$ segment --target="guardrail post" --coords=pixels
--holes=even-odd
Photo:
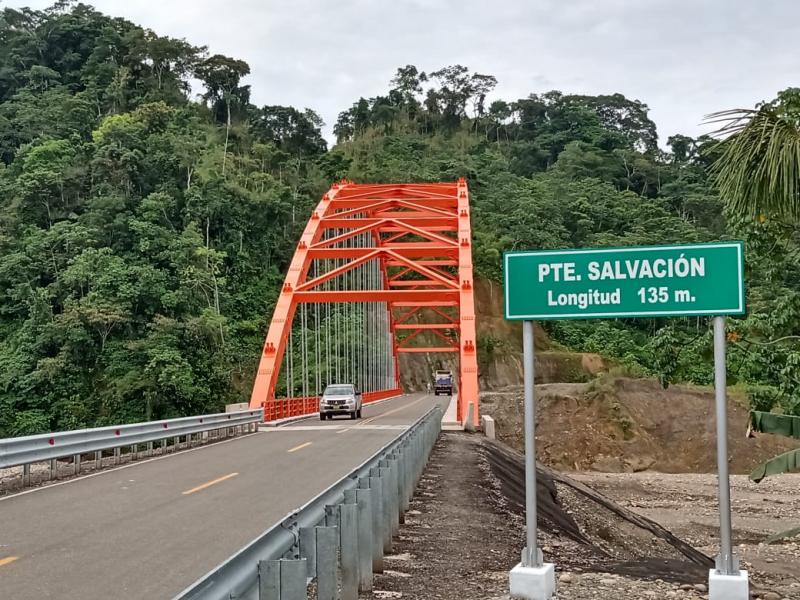
[[[275,600],[280,598],[280,560],[264,560],[258,562],[258,570],[259,600]]]
[[[315,527],[315,554],[317,585],[317,600],[337,600],[337,578],[338,548],[337,539],[338,529],[334,527]]]
[[[397,491],[399,503],[399,517],[400,523],[405,523],[405,513],[408,509],[409,504],[408,497],[409,482],[411,475],[409,465],[410,464],[408,443],[404,443],[394,452],[394,456],[398,469],[398,474]]]
[[[95,470],[100,470],[102,467],[102,452],[103,451],[99,450],[94,453],[95,466]]]
[[[31,481],[30,472],[30,464],[23,464],[22,487],[26,487],[30,485],[30,479]]]
[[[74,462],[74,475],[78,475],[80,473],[81,467],[81,455],[79,454],[75,454],[73,458]]]
[[[345,502],[357,505],[357,552],[358,574],[358,587],[360,591],[370,591],[372,587],[372,548],[371,525],[372,524],[370,491],[365,489],[353,489],[344,491]]]
[[[402,519],[401,518],[400,499],[398,491],[399,481],[399,463],[390,453],[385,460],[380,461],[379,465],[389,469],[389,492],[388,496],[390,501],[391,525],[392,536],[398,533]]]
[[[290,560],[282,559],[280,560],[272,560],[260,561],[258,566],[259,580],[259,600],[306,600],[307,596],[306,583],[306,559]]]
[[[325,505],[325,525],[328,527],[340,527],[339,516],[339,505]]]
[[[57,470],[57,460],[55,459],[51,459],[50,462],[50,480],[57,479],[58,475]]]
[[[373,555],[372,514],[372,499],[371,490],[367,489],[357,489],[356,493],[358,509],[358,537],[360,568],[360,576],[359,587],[360,591],[367,592],[372,591],[373,579]]]
[[[302,558],[298,560],[284,560],[280,561],[281,571],[281,591],[280,600],[307,600],[307,560]]]
[[[392,552],[392,523],[393,519],[392,512],[391,485],[390,468],[382,466],[378,468],[381,485],[381,497],[382,495],[381,510],[383,548],[384,554]],[[381,465],[387,461],[380,461]]]
[[[342,578],[341,600],[358,600],[358,513],[356,504],[347,502],[347,493],[344,494],[346,503],[339,506],[339,516],[341,524],[340,529],[341,564]]]
[[[299,553],[300,557],[306,559],[307,563],[307,575],[310,579],[316,576],[316,533],[314,527],[303,527],[299,529]]]
[[[415,487],[421,478],[424,470],[425,465],[426,451],[430,435],[428,424],[427,423],[419,430],[417,449],[417,460],[415,476]]]
[[[378,469],[370,469],[369,478],[364,478],[359,481],[359,487],[368,487],[370,491],[372,507],[371,513],[372,553],[372,565],[373,573],[382,573],[384,568],[383,563],[383,544],[382,521],[382,492]]]
[[[161,440],[161,454],[162,456],[166,454],[167,452],[167,439],[165,438]]]
[[[151,441],[147,443],[147,455],[148,457],[152,457],[153,453],[153,442]]]

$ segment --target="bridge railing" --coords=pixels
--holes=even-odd
[[[263,402],[264,420],[267,422],[298,416],[310,415],[319,412],[319,396],[284,398]],[[366,404],[400,395],[403,392],[399,389],[390,389],[363,393],[363,402]]]
[[[175,441],[173,445],[179,445],[181,437],[189,444],[193,435],[215,431],[236,432],[255,431],[257,424],[263,420],[264,409],[250,409],[243,411],[231,412],[87,429],[12,438],[0,439],[0,468],[23,466],[23,486],[30,482],[30,464],[51,460],[50,472],[51,477],[57,476],[55,460],[73,457],[75,475],[80,471],[81,455],[92,453],[98,466],[102,459],[102,451],[114,449],[115,462],[119,462],[122,447],[130,447],[133,454],[138,454],[139,445],[146,444],[147,452],[152,453],[154,442],[160,441],[164,451],[170,438]]]
[[[392,552],[393,536],[397,533],[441,428],[441,408],[435,407],[417,421],[399,437],[385,446],[351,473],[265,531],[248,545],[177,595],[174,600],[306,600],[308,582],[314,579],[317,599],[357,600],[359,591],[366,592],[372,589],[373,572],[382,571],[384,553]]]

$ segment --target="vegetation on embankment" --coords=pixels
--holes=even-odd
[[[800,329],[800,273],[797,232],[775,219],[727,219],[708,170],[720,150],[709,138],[670,137],[662,151],[646,105],[619,95],[568,95],[555,91],[488,103],[495,79],[456,65],[425,74],[412,66],[399,68],[385,95],[356,101],[336,122],[337,145],[329,151],[321,133],[321,121],[314,111],[250,103],[249,64],[105,15],[85,5],[60,2],[46,11],[2,9],[0,23],[0,437],[208,411],[247,397],[270,312],[300,231],[313,205],[332,180],[345,177],[359,181],[437,181],[468,177],[472,201],[474,266],[478,275],[496,283],[500,273],[500,253],[506,248],[618,245],[742,237],[747,243],[749,316],[732,322],[731,379],[755,385],[757,406],[797,411],[800,354],[794,339],[771,343]],[[710,382],[710,337],[705,319],[551,323],[546,331],[560,347],[612,356],[632,370],[668,381]],[[497,341],[497,323],[480,331],[479,346],[485,365],[513,352]],[[190,99],[189,81],[200,81],[201,101]]]

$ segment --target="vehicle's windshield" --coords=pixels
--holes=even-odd
[[[329,396],[340,396],[351,395],[353,394],[353,390],[352,386],[330,386],[325,389],[324,395]]]

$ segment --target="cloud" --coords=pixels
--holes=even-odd
[[[674,133],[698,135],[709,130],[699,125],[704,115],[715,110],[751,105],[774,96],[779,89],[799,84],[800,56],[794,47],[800,34],[800,4],[793,0],[702,0],[498,0],[492,3],[481,0],[294,0],[229,0],[225,4],[180,0],[158,3],[148,0],[96,0],[93,4],[105,13],[124,17],[158,32],[209,47],[210,51],[245,59],[251,66],[252,100],[259,104],[288,104],[316,109],[328,123],[327,134],[340,111],[349,107],[358,97],[384,93],[396,67],[410,63],[429,71],[455,62],[499,78],[496,96],[511,100],[551,89],[592,94],[620,92],[649,104],[662,141]],[[6,6],[46,7],[51,2],[6,0]]]

